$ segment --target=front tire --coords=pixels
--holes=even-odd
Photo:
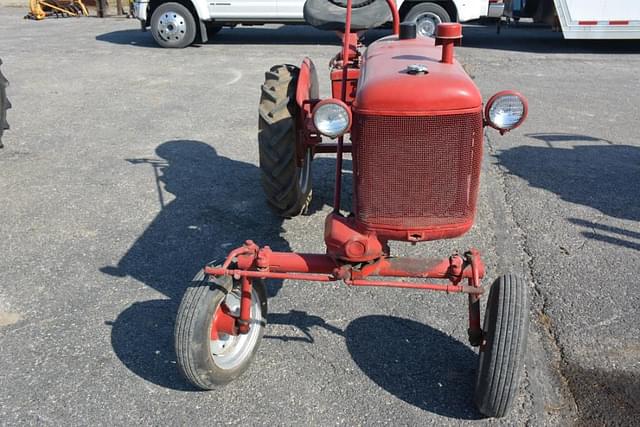
[[[300,113],[296,100],[296,88],[300,69],[292,65],[276,65],[266,72],[259,105],[259,134],[258,132],[261,180],[268,204],[279,215],[286,218],[293,217],[306,212],[312,197],[311,170],[312,153],[310,148],[305,151],[301,166],[297,164],[297,149],[296,126],[297,118]]]
[[[168,48],[183,48],[192,44],[195,40],[197,32],[196,21],[192,13],[186,7],[179,3],[171,2],[162,4],[156,8],[152,15],[150,25],[150,30],[154,39],[161,47]]]
[[[510,274],[499,277],[491,286],[488,299],[484,323],[484,343],[481,347],[474,397],[476,405],[481,413],[490,417],[502,417],[506,415],[519,389],[520,378],[523,370],[527,341],[529,318],[528,290],[524,282],[518,276]]]
[[[252,301],[249,332],[243,335],[233,336],[221,333],[217,335],[217,339],[212,338],[212,328],[215,314],[223,309],[239,316],[239,307],[240,283],[229,277],[211,278],[202,271],[193,279],[192,286],[187,289],[179,308],[175,328],[175,346],[178,367],[183,376],[196,387],[205,390],[210,390],[230,382],[246,371],[257,352],[266,325],[267,311],[267,299],[265,287],[262,281],[254,279],[252,283]]]
[[[416,24],[416,31],[418,35],[425,37],[435,37],[437,25],[441,23],[451,22],[451,18],[448,12],[440,5],[433,3],[416,3],[409,11],[405,17],[404,21],[414,23]]]

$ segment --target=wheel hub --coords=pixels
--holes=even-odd
[[[160,17],[158,25],[158,30],[160,37],[167,41],[179,41],[185,36],[187,27],[183,16],[176,12],[172,11],[167,11]]]
[[[248,333],[234,336],[223,333],[218,333],[218,339],[210,339],[210,352],[217,365],[224,369],[232,369],[240,364],[250,355],[253,348],[259,337],[262,326],[262,317],[259,297],[253,289],[250,317],[250,329]],[[235,317],[239,317],[240,313],[240,296],[233,292],[229,292],[221,304],[224,304],[229,314]]]
[[[420,15],[416,18],[416,22],[417,32],[420,36],[427,37],[434,37],[436,30],[438,24],[442,23],[441,18],[437,15],[431,12],[427,12]]]

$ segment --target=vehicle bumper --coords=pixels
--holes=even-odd
[[[504,11],[505,7],[504,3],[490,3],[489,6],[487,16],[491,18],[498,18],[502,16],[503,16]]]
[[[141,24],[144,30],[147,19],[148,1],[141,2],[143,1],[135,1],[133,4],[133,13],[134,17],[141,21]]]

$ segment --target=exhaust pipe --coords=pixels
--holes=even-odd
[[[452,64],[454,56],[454,45],[458,46],[461,44],[462,34],[462,25],[458,23],[442,23],[437,25],[436,34],[436,38],[435,45],[442,45],[442,54],[441,63]]]

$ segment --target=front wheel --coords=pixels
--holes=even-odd
[[[480,412],[489,417],[502,417],[506,415],[519,389],[519,384],[524,365],[528,330],[529,316],[528,290],[524,282],[518,276],[510,274],[499,277],[490,288],[483,328],[484,336],[484,342],[480,350],[479,363],[476,382],[474,400]]]
[[[150,25],[150,30],[154,39],[161,47],[168,48],[183,48],[192,44],[195,40],[197,32],[196,25],[196,21],[192,13],[186,7],[179,3],[170,2],[162,4],[156,8],[152,15]]]
[[[416,25],[416,31],[418,35],[425,37],[435,37],[437,25],[441,23],[451,22],[451,18],[448,12],[440,5],[433,3],[416,3],[409,11],[403,21],[417,24]]]
[[[267,310],[267,297],[263,281],[254,279],[252,287],[252,301],[250,313],[250,329],[248,333],[235,336],[222,333],[216,329],[215,318],[219,313],[224,312],[237,317],[240,311],[240,283],[230,277],[210,278],[201,271],[194,279],[191,286],[187,290],[179,307],[175,329],[175,348],[179,370],[188,381],[200,389],[209,390],[228,383],[241,375],[248,368],[256,353],[266,326]]]

